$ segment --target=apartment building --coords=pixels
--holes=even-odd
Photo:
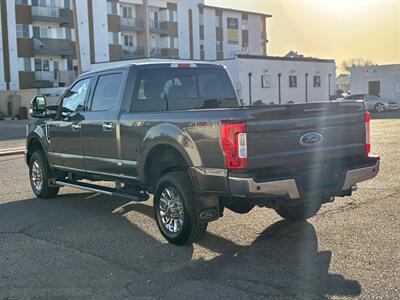
[[[73,23],[72,0],[3,0],[1,4],[1,27],[0,40],[2,44],[0,55],[2,62],[0,70],[0,86],[4,89],[16,90],[21,89],[67,86],[76,76],[74,69],[76,62],[75,32]]]
[[[238,54],[267,55],[267,42],[266,21],[271,15],[210,6],[201,0],[1,0],[0,62],[4,62],[0,68],[0,90],[14,90],[30,88],[60,87],[69,85],[78,73],[90,70],[92,64],[149,57],[156,58],[207,60],[219,60],[231,58]]]
[[[91,5],[93,0],[88,0],[88,13],[89,35],[86,39],[93,43],[87,47],[93,50],[90,59],[91,64],[96,63],[147,57],[213,60],[231,58],[238,54],[266,55],[266,45],[268,41],[266,33],[266,20],[270,15],[258,13],[254,13],[205,5],[203,1],[195,0],[178,1],[142,0],[96,1],[96,6]],[[85,70],[90,57],[81,57],[82,69]],[[108,35],[108,39],[103,38]]]

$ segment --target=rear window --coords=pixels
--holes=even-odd
[[[177,110],[200,109],[237,107],[238,103],[234,89],[229,78],[224,70],[220,69],[192,68],[170,68],[166,69],[148,69],[140,70],[135,87],[134,98],[132,111],[154,111]]]

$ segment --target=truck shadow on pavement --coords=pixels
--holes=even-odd
[[[313,225],[307,222],[292,223],[280,221],[268,227],[248,246],[238,245],[228,239],[210,232],[195,246],[176,247],[165,242],[159,233],[153,217],[152,206],[86,193],[65,195],[49,200],[27,199],[0,205],[0,250],[2,254],[0,261],[0,297],[17,297],[27,294],[31,296],[54,296],[77,297],[87,296],[107,298],[134,297],[145,296],[167,298],[212,298],[227,297],[244,299],[257,297],[322,299],[332,296],[358,296],[361,292],[361,286],[357,281],[344,278],[341,274],[329,274],[332,253],[328,251],[318,251],[318,239]]]

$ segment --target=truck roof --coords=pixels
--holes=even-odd
[[[191,68],[189,67],[208,68],[223,68],[225,67],[221,64],[205,62],[182,61],[176,62],[175,60],[170,62],[131,62],[123,64],[115,65],[108,67],[101,68],[83,73],[79,76],[84,76],[92,74],[95,74],[99,72],[107,71],[117,69],[130,68],[135,67],[139,69],[150,69],[169,68],[173,67],[175,68],[184,67]]]

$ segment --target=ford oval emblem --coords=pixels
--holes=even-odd
[[[314,146],[319,144],[322,143],[323,139],[323,135],[317,132],[310,132],[305,134],[300,137],[300,144],[304,146]]]
[[[207,209],[202,212],[201,211],[200,218],[203,220],[207,220],[212,219],[216,217],[217,217],[218,213],[216,209]]]

